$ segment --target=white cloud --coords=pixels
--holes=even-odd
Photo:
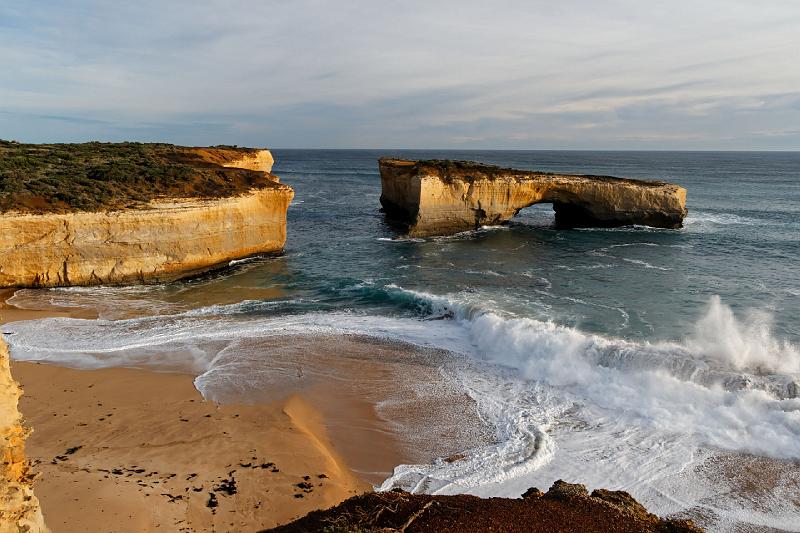
[[[539,147],[620,147],[635,134],[656,149],[667,138],[673,148],[683,132],[696,148],[698,136],[710,147],[733,147],[729,132],[736,129],[743,144],[762,131],[786,131],[800,121],[800,30],[800,3],[792,1],[684,0],[669,2],[614,0],[602,2],[590,0],[469,2],[371,1],[334,2],[301,0],[109,3],[98,1],[27,2],[0,11],[0,135],[35,140],[132,136],[196,142],[233,142],[287,146],[348,146],[344,144],[445,147],[464,143],[519,147],[528,139]],[[107,121],[109,126],[48,126],[51,115]],[[775,148],[791,148],[795,138],[770,136]],[[551,145],[544,136],[525,134],[545,124],[550,130]]]

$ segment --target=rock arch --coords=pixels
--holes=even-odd
[[[389,218],[402,223],[409,236],[445,235],[474,229],[484,225],[495,225],[507,222],[523,208],[539,203],[552,203],[556,214],[556,224],[561,227],[609,227],[635,224],[666,228],[680,228],[686,213],[686,190],[680,186],[658,181],[644,181],[603,176],[570,175],[509,169],[469,162],[447,161],[413,161],[385,158],[379,162],[382,185],[381,203]]]

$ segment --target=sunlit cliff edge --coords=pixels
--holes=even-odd
[[[12,379],[9,364],[9,355],[5,343],[0,339],[0,453],[2,453],[2,463],[0,475],[0,533],[43,533],[47,531],[38,500],[34,494],[32,487],[32,479],[24,450],[25,440],[31,431],[24,424],[18,408],[18,403],[21,391],[17,383]]]
[[[628,225],[644,225],[665,228],[680,228],[686,212],[686,190],[678,185],[655,181],[644,181],[602,176],[573,175],[516,170],[469,162],[451,161],[412,161],[384,158],[379,163],[382,185],[381,204],[390,218],[403,224],[408,235],[415,237],[450,234],[507,222],[522,209],[537,203],[553,203],[556,225],[563,227],[606,227]]]

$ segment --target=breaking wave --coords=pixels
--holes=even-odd
[[[235,376],[236,359],[261,359],[269,369],[269,350],[249,353],[247,340],[289,335],[364,335],[450,351],[454,357],[441,370],[475,401],[482,420],[495,431],[495,442],[426,464],[398,466],[381,488],[402,487],[411,491],[515,496],[532,484],[543,484],[548,475],[575,475],[585,481],[631,489],[646,502],[661,502],[659,482],[684,471],[700,449],[719,449],[793,460],[800,459],[800,353],[795,346],[772,336],[769,315],[755,311],[738,316],[716,296],[683,341],[655,343],[637,342],[585,333],[577,329],[493,309],[490,301],[471,293],[441,296],[391,285],[381,286],[365,281],[341,286],[338,291],[355,301],[392,307],[400,316],[386,316],[349,311],[313,312],[315,303],[296,299],[266,301],[248,300],[228,305],[216,305],[173,314],[119,320],[56,318],[7,324],[2,327],[15,359],[47,361],[74,367],[144,366],[159,369],[196,372],[195,385],[206,398],[215,398],[217,388],[234,386],[237,379],[252,386],[259,373]]]

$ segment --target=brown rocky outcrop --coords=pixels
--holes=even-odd
[[[47,531],[38,500],[33,492],[32,485],[33,478],[29,471],[24,449],[25,440],[31,431],[23,425],[21,414],[18,410],[18,403],[21,392],[17,384],[11,377],[9,365],[9,356],[5,343],[0,339],[0,454],[2,454],[2,464],[0,468],[0,533],[43,533]]]
[[[478,163],[451,161],[412,161],[384,158],[379,163],[382,185],[381,203],[389,218],[401,223],[410,236],[446,235],[507,222],[523,208],[539,203],[553,203],[557,225],[561,227],[609,227],[634,224],[666,228],[680,228],[686,213],[686,189],[676,185],[657,181],[644,181],[603,176],[572,175],[507,169]]]
[[[331,509],[313,512],[294,522],[269,530],[274,533],[302,533],[316,531],[408,532],[428,532],[473,533],[495,531],[528,533],[532,531],[561,532],[610,532],[694,533],[703,531],[690,520],[662,519],[650,513],[626,492],[620,491],[596,490],[590,495],[583,485],[567,483],[559,479],[546,494],[536,489],[530,489],[520,498],[481,498],[469,495],[436,496],[395,491],[365,494],[351,498]]]
[[[241,150],[215,148],[211,149],[182,149],[191,156],[193,165],[203,165],[202,170],[207,173],[237,165],[256,173],[255,183],[216,197],[160,197],[149,200],[146,205],[105,211],[33,212],[10,211],[0,214],[0,287],[39,287],[156,282],[167,281],[203,271],[239,258],[282,250],[286,237],[286,213],[294,191],[268,172],[272,165],[272,157],[268,150],[252,151],[242,154]]]

